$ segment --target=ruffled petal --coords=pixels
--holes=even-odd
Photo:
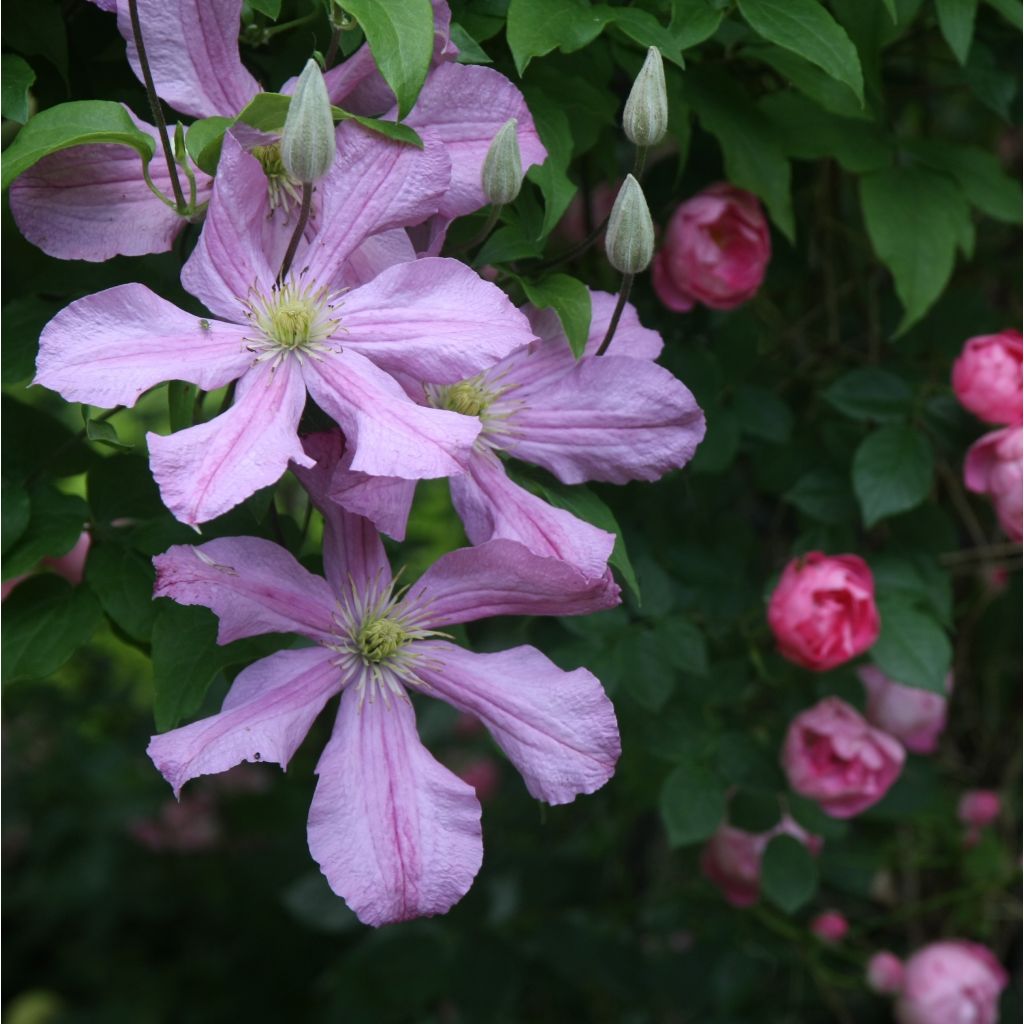
[[[446,411],[423,408],[412,402],[393,378],[358,353],[346,350],[319,360],[308,361],[304,368],[306,384],[313,398],[340,425],[353,452],[351,469],[373,475],[414,479],[448,476],[460,472],[480,428],[479,420]]]
[[[366,285],[346,295],[339,307],[345,348],[365,356],[389,372],[403,372],[430,383],[453,383],[479,372],[513,350],[534,340],[528,320],[497,286],[483,280],[466,265],[454,259],[426,258],[390,267]]]
[[[524,646],[494,654],[474,654],[445,642],[436,642],[417,670],[436,696],[483,721],[498,744],[521,773],[531,795],[552,804],[570,803],[578,794],[594,792],[612,777],[621,749],[615,712],[598,679],[584,668],[564,672],[534,647]]]
[[[341,688],[342,679],[331,652],[318,647],[309,649],[278,652],[249,666],[236,678],[220,713],[152,738],[146,752],[178,796],[184,783],[198,776],[225,771],[244,761],[277,763],[285,768],[328,700]]]
[[[452,500],[472,544],[481,544],[496,538],[517,541],[539,556],[555,558],[575,566],[586,578],[601,578],[607,571],[607,562],[615,542],[614,535],[581,520],[566,510],[555,508],[511,481],[498,458],[491,453],[475,451],[469,462],[469,472],[450,480]]]
[[[234,324],[202,320],[165,301],[141,284],[126,284],[90,295],[71,303],[49,322],[41,334],[35,382],[60,393],[65,399],[109,408],[119,405],[131,406],[145,390],[169,380],[187,380],[205,390],[216,389],[243,375],[253,358],[244,348],[244,329]]]
[[[345,469],[338,472],[332,483],[331,498],[352,513],[370,520],[376,529],[398,541],[404,540],[409,516],[416,488],[416,481],[395,477],[380,477]]]
[[[381,232],[368,238],[350,255],[337,279],[338,286],[342,288],[357,288],[371,281],[380,273],[398,264],[411,262],[416,259],[416,253],[404,229],[396,228]]]
[[[311,465],[295,433],[306,401],[302,375],[294,360],[287,359],[274,370],[268,363],[248,372],[239,382],[235,403],[228,411],[207,422],[165,437],[151,433],[147,435],[152,470],[165,504],[181,522],[193,525],[215,519],[260,489],[276,482],[287,468],[290,459],[301,465]]]
[[[168,597],[181,605],[199,605],[211,609],[219,619],[218,642],[224,644],[243,638],[269,633],[296,633],[319,641],[333,638],[335,597],[326,581],[304,569],[286,549],[261,538],[243,537],[239,538],[219,538],[199,546],[177,545],[153,559],[157,574],[154,597]]]
[[[480,807],[473,789],[437,762],[422,745],[417,734],[413,709],[406,700],[367,700],[360,708],[357,688],[349,686],[343,695],[334,732],[317,766],[319,780],[309,814],[308,845],[333,890],[344,899],[362,922],[373,926],[446,912],[467,892],[482,863]]]

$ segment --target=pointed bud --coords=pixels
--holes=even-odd
[[[650,213],[641,187],[631,173],[626,178],[617,196],[609,218],[605,241],[605,249],[608,260],[614,268],[624,274],[637,274],[646,269],[652,258],[654,246],[654,229]]]
[[[512,202],[519,194],[523,177],[520,150],[517,135],[518,121],[514,118],[507,121],[495,136],[486,155],[482,170],[482,185],[485,196],[490,204],[498,206]]]
[[[305,184],[312,184],[324,176],[331,167],[335,151],[335,132],[330,103],[322,73],[316,62],[310,58],[300,76],[290,103],[281,139],[280,154],[286,172],[293,180]]]
[[[650,147],[660,142],[666,133],[668,125],[668,106],[663,64],[659,50],[652,46],[648,50],[646,59],[634,83],[624,109],[623,118],[623,128],[628,139],[639,147]]]

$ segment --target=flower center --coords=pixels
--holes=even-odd
[[[252,293],[243,303],[245,317],[257,330],[258,336],[246,339],[248,348],[256,354],[258,362],[273,360],[276,366],[290,353],[295,353],[301,361],[303,356],[318,358],[333,349],[327,342],[339,330],[340,318],[332,316],[337,304],[338,294],[329,294],[327,287],[315,288],[290,279],[283,284],[273,286],[269,294]]]
[[[469,416],[480,416],[484,414],[495,396],[484,387],[480,378],[472,378],[450,385],[434,387],[430,395],[431,403],[436,407]]]
[[[355,637],[356,646],[365,663],[378,664],[390,658],[412,638],[400,623],[390,618],[381,618],[365,623]]]
[[[271,144],[256,146],[250,152],[258,160],[267,178],[268,186],[268,196],[271,216],[279,206],[283,211],[286,220],[290,218],[292,209],[297,208],[301,203],[301,190],[299,184],[288,175],[281,158],[280,143],[276,142]]]

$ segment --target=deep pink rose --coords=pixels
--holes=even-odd
[[[866,563],[856,555],[827,556],[820,552],[811,552],[795,559],[787,565],[771,597],[768,609],[768,622],[777,640],[780,654],[802,667],[817,671],[825,671],[846,662],[869,649],[878,637],[880,622],[875,602],[873,577]]]
[[[904,969],[902,961],[894,954],[888,951],[881,951],[871,956],[866,969],[866,981],[869,988],[876,993],[883,995],[894,995],[899,992],[903,982]]]
[[[873,727],[853,708],[839,698],[828,697],[796,716],[789,726],[782,753],[782,763],[792,788],[799,794],[818,801],[823,811],[833,817],[846,818],[854,816],[880,800],[900,774],[905,756],[903,746],[889,735]]]
[[[875,666],[864,666],[857,672],[868,693],[867,718],[870,723],[895,737],[910,751],[920,754],[933,753],[946,724],[947,700],[945,696],[918,688],[906,686],[890,679]],[[946,693],[952,690],[953,680],[951,672],[946,679]]]
[[[981,828],[990,825],[998,818],[1001,811],[1001,798],[997,792],[989,790],[974,790],[964,793],[958,805],[957,815],[960,822],[973,828]]]
[[[952,386],[957,398],[965,408],[984,421],[997,424],[1020,424],[1022,419],[1022,336],[1019,331],[1008,329],[998,334],[971,337],[954,363],[952,373]]]
[[[816,916],[810,923],[810,930],[818,939],[828,944],[835,944],[841,942],[849,931],[849,923],[843,914],[834,910],[828,910]]]
[[[669,221],[662,246],[656,254],[652,269],[654,289],[663,303],[671,310],[684,313],[698,303],[717,309],[731,309],[751,299],[761,286],[771,254],[770,232],[759,202],[753,194],[725,183],[716,183],[680,205]]]
[[[1012,426],[986,434],[973,444],[967,454],[964,465],[964,479],[966,488],[975,493],[987,494],[993,502],[1000,525],[1008,537],[1017,542],[1022,538],[1022,427]]]
[[[896,1004],[896,1015],[900,1024],[950,1024],[955,1021],[971,1024],[997,1024],[999,995],[1009,980],[1005,970],[988,949],[976,943],[959,940],[932,943],[915,953],[905,964],[902,990]]]

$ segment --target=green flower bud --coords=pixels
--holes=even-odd
[[[648,50],[646,59],[634,83],[624,108],[623,119],[623,128],[630,141],[641,147],[650,147],[660,142],[666,133],[668,125],[668,106],[663,64],[659,50],[652,46]]]
[[[646,269],[652,258],[654,246],[654,229],[650,213],[641,187],[631,173],[626,178],[617,196],[610,215],[605,240],[605,249],[608,260],[614,268],[624,274],[634,275]]]
[[[290,103],[281,139],[280,152],[282,162],[289,177],[302,184],[312,184],[324,176],[331,167],[335,151],[335,132],[330,103],[322,73],[316,62],[310,58],[300,76]]]
[[[520,192],[523,175],[520,152],[517,135],[517,120],[513,118],[507,121],[496,134],[487,152],[482,170],[482,185],[485,196],[490,204],[499,206],[513,202]]]

